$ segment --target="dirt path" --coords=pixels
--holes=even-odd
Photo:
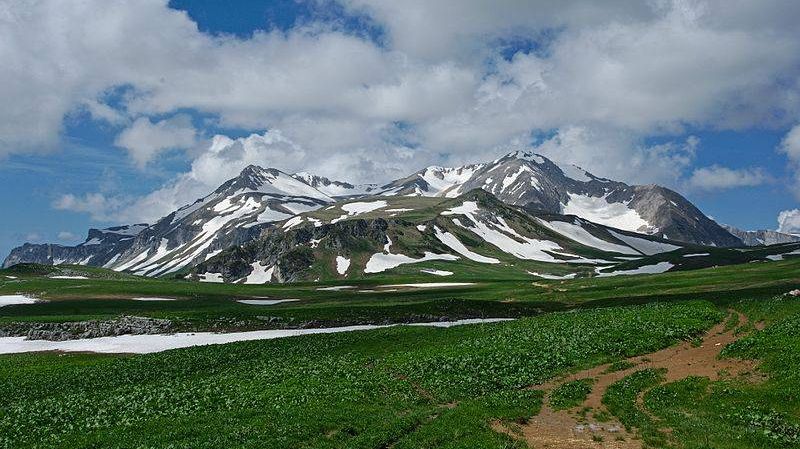
[[[617,421],[599,422],[594,418],[599,412],[606,412],[601,400],[610,385],[637,371],[649,368],[666,370],[665,383],[672,382],[691,376],[698,376],[716,380],[723,376],[734,377],[753,372],[756,362],[744,360],[717,359],[724,346],[738,339],[733,329],[725,331],[725,319],[707,333],[698,347],[687,342],[649,354],[628,359],[633,366],[620,371],[608,372],[609,365],[603,365],[566,376],[533,388],[548,392],[563,383],[583,379],[595,379],[593,387],[585,402],[575,409],[558,411],[551,409],[547,399],[540,413],[522,425],[507,426],[499,422],[491,423],[495,430],[526,441],[531,448],[565,449],[603,448],[618,449],[639,449],[643,445]],[[738,314],[740,326],[747,323],[747,318],[741,313],[730,311]],[[637,400],[641,409],[643,393]]]

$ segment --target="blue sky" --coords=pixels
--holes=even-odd
[[[250,163],[293,171],[305,170],[348,181],[386,182],[431,164],[447,165],[487,160],[519,147],[533,148],[558,161],[573,162],[598,175],[634,183],[659,183],[679,191],[717,221],[741,227],[775,229],[782,210],[784,231],[800,231],[800,68],[800,33],[791,19],[799,13],[797,1],[739,2],[735,7],[716,0],[653,2],[612,0],[599,9],[592,2],[569,0],[554,8],[553,2],[420,1],[397,2],[377,0],[235,2],[143,0],[135,5],[119,1],[88,1],[76,8],[54,1],[35,4],[11,3],[0,44],[10,63],[0,70],[0,98],[13,107],[0,113],[0,201],[5,212],[0,235],[0,255],[25,241],[76,244],[84,239],[87,229],[154,219],[206,193]]]

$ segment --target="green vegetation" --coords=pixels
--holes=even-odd
[[[552,407],[557,410],[572,408],[582,404],[591,392],[593,383],[593,379],[581,379],[565,383],[555,388],[550,395],[549,402]]]
[[[522,423],[537,414],[546,393],[554,409],[579,407],[592,389],[592,381],[567,382],[544,394],[530,387],[560,375],[608,363],[610,372],[633,368],[627,357],[647,354],[680,341],[699,341],[698,336],[728,315],[723,329],[734,330],[739,340],[723,350],[722,357],[758,360],[757,368],[738,377],[722,375],[718,381],[694,376],[664,384],[664,372],[642,368],[608,387],[602,401],[607,410],[591,410],[592,420],[621,422],[649,447],[751,449],[800,447],[800,298],[783,294],[800,286],[800,260],[789,260],[647,276],[558,281],[474,278],[471,286],[379,292],[379,280],[351,280],[352,291],[321,291],[316,283],[259,286],[206,284],[142,278],[82,267],[58,267],[91,278],[64,280],[46,278],[55,272],[35,266],[0,271],[0,294],[26,293],[49,299],[47,303],[0,307],[0,324],[15,321],[60,321],[114,317],[124,314],[172,318],[185,327],[231,329],[308,324],[378,323],[472,317],[515,316],[524,318],[511,322],[444,329],[407,327],[192,348],[140,356],[73,354],[24,354],[0,356],[0,448],[217,448],[434,448],[524,448],[524,443],[490,429],[493,421]],[[248,306],[234,300],[259,296],[302,300],[273,306]],[[185,299],[168,302],[139,302],[126,299],[135,296],[167,296]],[[465,279],[432,279],[411,274],[391,282],[457,281]],[[746,314],[747,322],[726,313],[729,307]]]
[[[137,357],[26,355],[0,356],[0,446],[10,448],[39,447],[279,447],[398,447],[511,447],[512,440],[489,429],[490,420],[515,420],[535,413],[541,402],[541,393],[525,388],[565,371],[627,356],[646,353],[700,333],[723,316],[708,302],[621,307],[552,314],[500,324],[467,326],[446,329],[402,328],[193,348]]]

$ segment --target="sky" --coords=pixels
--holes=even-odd
[[[637,184],[660,184],[680,192],[718,222],[745,228],[800,232],[800,31],[800,2],[789,0],[560,0],[286,0],[221,2],[209,0],[30,0],[0,0],[0,216],[0,256],[25,241],[79,244],[88,228],[152,221],[210,192],[250,163],[291,172],[306,171],[349,182],[388,182],[430,165],[450,166],[490,160],[516,149],[534,150],[558,162],[574,163],[599,176]]]

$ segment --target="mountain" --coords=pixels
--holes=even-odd
[[[554,215],[579,217],[584,221],[625,231],[642,233],[667,241],[723,247],[742,245],[742,241],[715,223],[679,194],[657,185],[633,186],[596,176],[574,165],[559,165],[535,153],[515,152],[491,162],[452,168],[429,167],[405,178],[380,186],[373,184],[355,185],[305,173],[288,174],[276,169],[250,166],[207,196],[181,208],[153,224],[91,230],[85,243],[75,246],[47,244],[26,244],[13,250],[4,262],[4,266],[25,262],[48,264],[70,263],[98,266],[150,276],[161,276],[185,271],[231,246],[244,244],[258,238],[267,228],[303,213],[355,199],[365,200],[384,197],[453,199],[476,189],[486,191],[503,203],[520,208],[535,216]],[[346,214],[331,219],[344,220],[350,216]]]
[[[137,235],[147,228],[147,223],[125,226],[120,226],[103,229],[90,229],[86,241],[76,246],[68,246],[53,244],[33,244],[27,243],[13,250],[3,263],[4,268],[20,263],[34,263],[50,265],[69,264],[104,266],[114,261],[123,252],[130,248]]]
[[[683,242],[726,247],[743,245],[740,240],[708,217],[678,193],[657,185],[631,185],[596,176],[577,166],[566,164],[559,165],[541,155],[528,152],[514,152],[489,163],[468,165],[455,168],[429,167],[410,176],[385,185],[381,189],[382,195],[410,195],[454,197],[476,188],[486,190],[506,203],[523,207],[527,210],[576,215],[596,223],[630,231],[660,236],[664,238]]]
[[[741,240],[745,245],[750,246],[773,245],[787,243],[800,242],[800,236],[791,234],[783,233],[776,231],[766,230],[746,231],[727,225],[722,225],[726,230]]]
[[[483,189],[476,189],[455,198],[415,196],[389,196],[338,202],[327,207],[298,215],[264,231],[259,238],[240,246],[232,247],[197,265],[188,277],[201,281],[260,284],[270,282],[290,282],[338,279],[357,280],[388,276],[392,279],[420,279],[443,276],[466,279],[489,275],[494,278],[519,278],[565,279],[576,277],[611,276],[693,269],[718,265],[775,259],[768,251],[750,253],[734,249],[699,246],[631,232],[596,224],[575,216],[528,211],[505,203]],[[788,254],[798,249],[786,247],[777,252]]]
[[[266,227],[302,212],[312,210],[334,202],[333,198],[303,182],[279,170],[251,166],[246,167],[237,177],[226,182],[209,195],[179,209],[151,225],[136,227],[136,233],[130,232],[122,236],[108,230],[90,232],[87,241],[74,247],[27,244],[13,250],[3,265],[8,266],[22,262],[50,263],[73,263],[99,266],[151,276],[158,276],[176,272],[202,261],[226,248],[252,240]]]

